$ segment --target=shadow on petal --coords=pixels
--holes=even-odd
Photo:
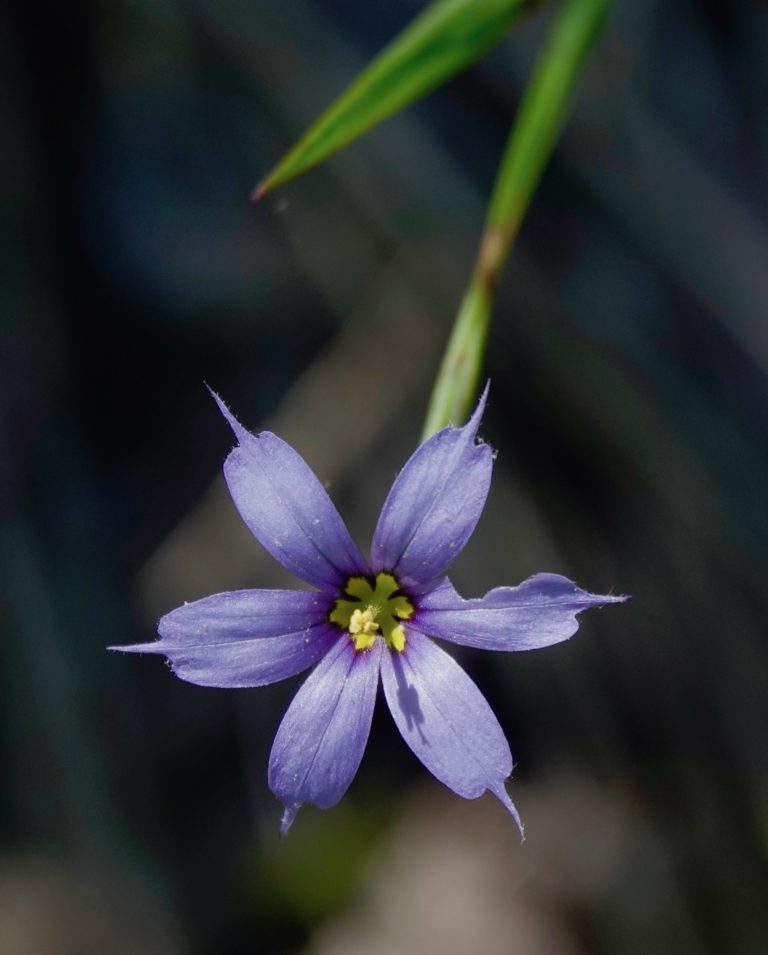
[[[399,708],[406,720],[406,724],[409,731],[415,728],[418,732],[422,742],[428,747],[429,743],[422,729],[425,719],[419,700],[419,693],[414,684],[408,682],[399,657],[393,654],[393,668],[397,683],[397,703]]]

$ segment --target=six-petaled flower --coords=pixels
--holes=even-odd
[[[458,664],[431,639],[489,650],[512,651],[543,647],[569,638],[578,629],[578,612],[625,598],[589,594],[561,575],[537,574],[516,587],[498,587],[479,599],[462,600],[444,573],[466,544],[481,515],[489,489],[493,459],[491,448],[475,439],[485,404],[485,394],[467,425],[444,429],[418,448],[397,477],[384,504],[372,540],[370,561],[358,550],[324,488],[299,454],[273,433],[250,434],[215,396],[239,443],[223,465],[227,485],[244,521],[269,554],[315,590],[248,590],[217,594],[182,606],[160,619],[158,641],[113,649],[166,655],[178,677],[197,684],[218,687],[254,687],[285,679],[315,665],[286,712],[272,746],[268,784],[285,805],[281,828],[286,832],[303,803],[329,808],[343,796],[358,769],[368,737],[380,678],[393,719],[407,744],[431,773],[461,797],[473,798],[490,789],[521,824],[504,784],[514,765],[504,733],[482,694]]]

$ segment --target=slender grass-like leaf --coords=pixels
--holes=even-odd
[[[585,59],[598,34],[611,0],[570,0],[555,21],[550,37],[536,65],[511,131],[488,208],[484,230],[471,279],[461,304],[433,391],[423,433],[424,439],[452,422],[458,425],[464,421],[476,395],[495,291],[504,264],[536,186],[556,143]]]
[[[382,51],[261,182],[254,192],[256,198],[313,167],[360,136],[370,128],[421,97],[483,55],[502,38],[519,15],[537,3],[530,0],[436,0],[417,17]]]

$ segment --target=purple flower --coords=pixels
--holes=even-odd
[[[273,744],[269,766],[269,786],[285,805],[281,829],[286,832],[304,802],[328,809],[342,798],[358,769],[368,738],[379,679],[395,723],[409,747],[433,775],[460,796],[473,799],[490,789],[523,827],[504,784],[514,768],[508,743],[489,705],[471,679],[431,638],[481,649],[507,651],[533,649],[566,640],[576,632],[578,612],[626,598],[588,594],[560,575],[537,574],[516,587],[498,587],[479,599],[463,600],[443,574],[466,544],[481,515],[489,488],[493,459],[491,448],[475,440],[488,390],[464,428],[445,428],[417,449],[393,483],[374,532],[370,562],[358,550],[324,488],[299,454],[274,434],[247,432],[214,394],[239,443],[226,460],[223,471],[235,504],[252,533],[276,560],[316,590],[244,590],[214,595],[182,606],[160,619],[158,641],[113,649],[166,655],[178,677],[204,686],[255,687],[284,679],[316,665],[287,710]]]

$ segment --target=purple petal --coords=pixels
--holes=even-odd
[[[425,633],[437,638],[480,649],[510,651],[535,649],[563,641],[571,637],[578,629],[577,614],[587,609],[626,600],[624,596],[594,595],[582,590],[564,576],[542,573],[532,577],[516,587],[503,587],[492,590],[482,598],[463,600],[448,581],[421,598],[412,624]]]
[[[337,587],[350,576],[368,573],[367,565],[322,485],[301,456],[285,442],[268,431],[253,435],[241,426],[215,393],[215,399],[238,439],[239,446],[230,453],[224,464],[224,474],[235,505],[251,531],[268,552],[286,568],[308,582],[319,587]]]
[[[176,676],[199,685],[219,687],[249,687],[263,685],[287,678],[308,668],[324,656],[339,638],[339,630],[326,623],[327,599],[316,593],[281,590],[256,590],[218,594],[180,607],[162,618],[159,625],[161,639],[150,643],[109,648],[125,652],[162,654],[168,658]]]
[[[378,640],[371,650],[356,652],[351,641],[345,635],[319,664],[303,684],[282,720],[273,744],[269,768],[269,786],[286,806],[280,831],[286,833],[301,805],[308,802],[326,809],[338,802],[344,794],[357,771],[368,738],[378,683],[382,641]]]
[[[383,687],[391,713],[406,743],[431,773],[460,796],[474,799],[488,789],[496,795],[513,816],[522,833],[522,827],[517,811],[503,784],[512,773],[512,756],[502,730],[487,702],[473,682],[454,660],[425,636],[409,628],[406,651],[401,653],[388,651],[383,654],[381,668]]]
[[[214,642],[256,637],[268,637],[307,628],[324,620],[328,611],[329,601],[325,595],[311,591],[283,590],[244,590],[217,594],[183,605],[164,616],[157,626],[162,637],[171,642],[178,640],[208,642],[213,638]]]
[[[396,479],[385,502],[373,537],[372,560],[374,571],[391,571],[401,583],[412,585],[432,579],[444,571],[464,547],[478,521],[485,503],[490,483],[493,453],[488,445],[476,444],[475,439],[487,398],[487,387],[472,417],[463,428],[447,428],[433,436],[416,450]]]

